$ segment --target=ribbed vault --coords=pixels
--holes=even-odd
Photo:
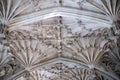
[[[120,0],[0,0],[0,80],[119,80],[120,78],[120,67],[119,69],[120,63]]]

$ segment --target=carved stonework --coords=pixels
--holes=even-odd
[[[104,59],[102,61],[105,65],[107,70],[109,71],[113,71],[114,72],[119,76],[120,76],[120,67],[119,69],[120,63],[120,47],[119,43],[120,41],[120,37],[118,37],[114,39],[109,41],[109,45],[107,46],[109,46],[109,50],[102,59]]]
[[[55,63],[56,62],[48,64],[46,65],[48,66],[43,66],[42,68],[28,72],[23,75],[25,76],[22,76],[16,80],[26,79],[25,80],[29,79],[30,80],[54,80],[58,79],[56,80],[62,80],[60,79],[65,80],[106,80],[110,78],[108,77],[104,77],[106,76],[102,74],[102,75],[98,73],[94,70],[93,70],[82,68],[78,65],[80,64],[77,64],[69,62],[57,62]]]
[[[120,63],[120,0],[0,0],[0,80],[120,80],[120,67],[119,69]]]
[[[83,62],[84,63],[86,63],[90,68],[94,68],[95,66],[96,65],[97,65],[100,59],[104,54],[107,50],[107,47],[106,49],[105,45],[107,42],[104,37],[98,37],[100,38],[94,37],[87,37],[83,38],[77,38],[70,44],[64,46],[64,50],[67,51],[62,55],[66,57],[67,57],[67,55],[71,54],[72,55],[68,57],[76,59],[77,59]]]
[[[17,60],[21,62],[22,65],[23,63],[24,67],[29,68],[29,67],[34,65],[39,64],[44,61],[47,60],[51,59],[49,58],[54,58],[56,55],[56,49],[55,49],[51,46],[44,44],[42,41],[38,40],[12,40],[11,43],[10,47],[13,55],[17,58]]]
[[[13,74],[16,67],[16,65],[14,61],[14,59],[11,55],[9,47],[7,45],[7,41],[5,40],[1,40],[0,43],[0,79],[2,79],[5,75],[9,75]]]

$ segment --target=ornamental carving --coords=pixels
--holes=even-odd
[[[120,80],[120,67],[119,69],[120,63],[120,0],[0,0],[0,80]]]

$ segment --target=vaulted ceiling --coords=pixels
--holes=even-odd
[[[0,80],[120,80],[120,67],[119,69],[120,63],[120,0],[0,0]]]

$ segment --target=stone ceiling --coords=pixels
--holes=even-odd
[[[120,62],[120,0],[0,0],[0,80],[120,80],[120,68],[119,70]]]

